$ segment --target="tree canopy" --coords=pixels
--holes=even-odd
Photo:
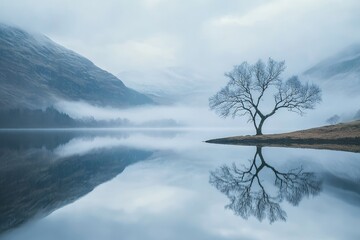
[[[285,61],[278,62],[269,58],[266,64],[260,59],[255,64],[251,65],[246,62],[235,66],[231,72],[225,73],[225,75],[229,80],[226,86],[209,99],[209,107],[222,117],[249,116],[248,120],[253,123],[256,130],[256,135],[262,135],[262,128],[266,119],[274,115],[280,109],[286,109],[293,112],[296,112],[302,115],[306,109],[313,109],[317,103],[321,101],[321,90],[317,85],[305,83],[301,83],[297,76],[293,76],[284,81],[281,76],[285,69]],[[273,107],[267,112],[262,108],[261,104],[267,91],[273,93]]]

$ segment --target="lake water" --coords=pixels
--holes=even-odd
[[[207,139],[242,134],[235,130],[198,130],[84,130],[73,130],[59,131],[0,131],[0,239],[34,239],[38,240],[59,239],[95,240],[108,239],[260,239],[360,239],[360,154],[356,153],[322,150],[279,148],[263,148],[209,144],[202,142]]]

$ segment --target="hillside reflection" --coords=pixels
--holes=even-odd
[[[284,200],[296,207],[304,197],[315,196],[319,194],[321,190],[322,182],[315,173],[304,171],[301,166],[284,171],[280,171],[266,162],[262,153],[262,147],[257,147],[255,155],[250,161],[249,166],[238,166],[234,163],[230,166],[224,165],[215,170],[210,173],[210,178],[209,182],[228,197],[231,202],[225,206],[236,214],[247,220],[251,216],[256,217],[260,222],[266,218],[272,223],[279,220],[286,221],[287,216],[286,212],[282,209],[281,204]]]
[[[24,132],[18,131],[12,132],[0,132],[0,233],[16,227],[34,218],[41,218],[55,210],[75,201],[90,192],[100,184],[110,180],[122,172],[128,165],[147,159],[153,152],[121,145],[122,141],[129,136],[125,133],[113,133],[109,132],[101,133],[58,131],[28,131]]]

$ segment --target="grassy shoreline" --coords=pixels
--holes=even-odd
[[[207,143],[225,144],[240,145],[251,146],[255,145],[258,146],[281,147],[304,148],[323,149],[345,151],[356,152],[360,152],[360,120],[348,123],[344,123],[316,128],[280,134],[273,134],[256,136],[237,136],[222,138],[207,140]]]

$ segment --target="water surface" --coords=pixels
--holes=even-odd
[[[360,239],[360,231],[357,227],[360,223],[360,154],[354,153],[323,150],[272,148],[263,148],[208,144],[202,141],[212,138],[241,134],[233,130],[220,130],[212,131],[203,129],[188,131],[171,130],[161,131],[120,130],[38,131],[1,131],[0,136],[0,239],[217,239]]]

